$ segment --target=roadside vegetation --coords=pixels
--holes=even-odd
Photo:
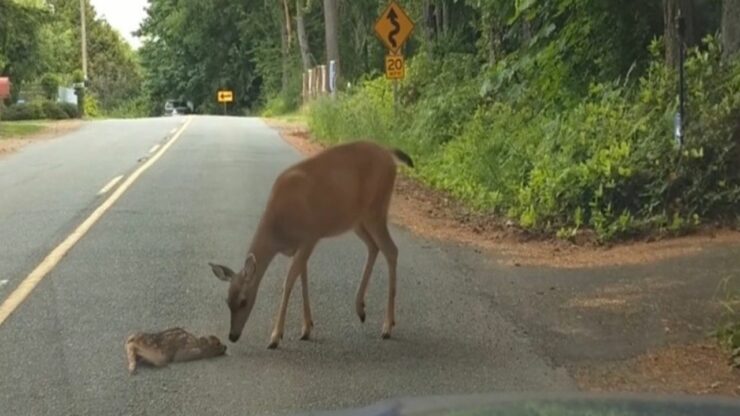
[[[20,121],[18,122],[8,122],[0,123],[0,139],[13,138],[21,138],[25,136],[32,135],[42,131],[45,127],[45,123],[36,121],[34,122]]]
[[[73,110],[70,104],[57,104],[57,92],[59,87],[71,88],[82,81],[80,39],[80,2],[71,0],[2,0],[0,7],[0,76],[10,77],[12,83],[11,96],[0,105],[0,120],[55,119],[75,118],[83,114],[89,117],[146,115],[148,108],[136,105],[142,98],[143,73],[135,53],[121,35],[96,13],[89,1],[85,1],[88,44],[88,82],[80,108]]]
[[[394,98],[392,86],[378,71],[382,65],[371,65],[334,99],[324,97],[309,103],[309,122],[313,135],[328,143],[367,137],[406,149],[419,160],[416,177],[431,186],[448,192],[478,211],[504,218],[533,233],[569,238],[586,231],[601,243],[645,235],[678,235],[706,223],[737,226],[740,180],[737,164],[740,138],[740,65],[737,58],[737,45],[722,32],[735,11],[716,2],[693,0],[691,8],[683,7],[686,20],[686,99],[685,142],[680,147],[674,139],[674,117],[678,109],[678,37],[675,27],[664,22],[675,17],[679,2],[632,2],[628,5],[579,1],[519,2],[494,0],[483,2],[411,2],[408,8],[418,23],[414,40],[407,47],[407,73]],[[431,13],[444,21],[425,19]]]

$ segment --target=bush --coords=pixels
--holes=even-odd
[[[125,100],[107,113],[108,116],[116,118],[129,118],[144,117],[149,114],[149,105],[145,96],[143,96]]]
[[[87,90],[84,96],[84,112],[87,117],[95,118],[101,116],[101,113],[99,103],[96,97]]]
[[[69,117],[60,104],[55,102],[49,101],[43,101],[41,104],[43,113],[45,118],[55,120],[68,119]]]
[[[265,117],[272,117],[280,115],[286,114],[295,109],[289,103],[282,94],[268,99],[264,106],[260,114]]]
[[[21,120],[33,120],[48,119],[57,120],[80,117],[76,105],[65,103],[58,103],[50,101],[38,101],[35,102],[11,105],[2,113],[2,120],[10,121]]]
[[[332,100],[318,100],[309,107],[310,126],[318,138],[331,142],[366,137],[405,148],[419,162],[415,175],[436,188],[446,190],[478,210],[508,217],[527,229],[566,237],[574,235],[579,228],[591,228],[602,241],[653,231],[680,233],[704,221],[737,220],[740,201],[740,169],[735,162],[740,155],[737,143],[740,132],[740,63],[721,65],[717,38],[706,38],[701,49],[692,49],[686,61],[689,103],[685,146],[679,150],[673,141],[673,115],[677,109],[675,74],[664,66],[657,42],[652,45],[653,62],[634,86],[617,81],[591,85],[586,95],[577,100],[567,97],[565,108],[548,108],[501,91],[497,100],[486,87],[486,78],[472,79],[463,60],[430,69],[410,62],[408,77],[401,90],[404,104],[394,108],[390,83],[381,78],[364,82],[357,89]],[[475,95],[478,89],[486,99]],[[437,82],[428,72],[436,73]]]
[[[36,120],[45,118],[42,105],[39,101],[31,103],[16,104],[9,106],[3,115],[3,120],[11,121],[22,120]]]
[[[60,108],[67,114],[68,118],[79,118],[80,116],[78,107],[76,104],[68,103],[59,103]]]
[[[54,74],[45,74],[40,81],[40,85],[44,92],[44,97],[49,100],[54,100],[57,96],[59,87],[61,82],[59,77]]]

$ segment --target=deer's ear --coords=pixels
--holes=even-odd
[[[245,271],[247,276],[251,276],[255,273],[256,269],[257,261],[255,256],[253,253],[249,253],[245,262],[244,272]]]
[[[210,265],[214,274],[218,279],[226,282],[230,282],[235,274],[231,269],[225,266],[214,264],[209,262],[209,266]]]

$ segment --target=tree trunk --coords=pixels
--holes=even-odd
[[[288,0],[283,0],[284,18],[285,26],[287,34],[287,40],[289,48],[292,44],[292,28],[290,14],[290,10]]]
[[[423,9],[426,39],[428,43],[431,43],[434,38],[435,32],[435,13],[434,6],[430,0],[424,0]]]
[[[338,29],[338,13],[337,0],[323,0],[324,8],[325,32],[326,43],[327,67],[333,59],[336,63],[336,85],[340,85],[339,81],[341,78],[339,49]]]
[[[677,19],[679,15],[679,10],[685,22],[685,28],[684,41],[687,48],[695,45],[694,32],[694,13],[693,0],[663,0],[664,33],[665,55],[665,60],[667,65],[672,68],[677,67],[679,59],[679,51],[680,41],[678,32]]]
[[[499,23],[493,13],[486,11],[481,14],[480,26],[482,34],[481,34],[485,44],[484,50],[487,52],[487,60],[490,65],[495,65],[501,45],[501,34],[499,28]]]
[[[308,38],[305,25],[303,0],[296,0],[296,15],[297,35],[302,61],[304,72],[311,68],[310,50]]]
[[[438,36],[442,32],[442,28],[443,14],[441,5],[441,1],[437,1],[435,7],[435,13],[436,25],[435,32]]]
[[[721,37],[723,50],[723,59],[726,61],[734,57],[737,57],[740,52],[740,1],[736,0],[724,0],[722,7]]]
[[[289,83],[290,71],[290,30],[290,26],[289,10],[284,9],[284,13],[281,13],[283,17],[281,27],[281,44],[282,66],[282,80],[281,84],[282,92],[287,91]],[[284,6],[287,6],[287,0],[284,0]]]
[[[442,19],[443,23],[442,26],[443,32],[446,36],[447,35],[449,31],[450,17],[449,6],[447,0],[442,0]]]

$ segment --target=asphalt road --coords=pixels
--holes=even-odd
[[[365,258],[365,247],[353,234],[321,242],[311,259],[309,275],[315,326],[311,342],[300,341],[300,293],[297,289],[291,298],[285,338],[277,351],[266,349],[289,259],[278,257],[268,271],[241,341],[229,345],[226,357],[173,365],[161,370],[144,368],[133,378],[126,373],[123,343],[129,332],[180,326],[199,334],[215,334],[225,341],[228,329],[226,286],[212,275],[207,264],[210,260],[237,268],[261,213],[273,178],[301,156],[257,118],[195,117],[182,135],[126,192],[59,263],[0,328],[0,415],[205,414],[284,414],[364,405],[390,397],[503,391],[551,391],[575,389],[566,371],[545,360],[487,292],[489,269],[466,248],[440,245],[394,227],[391,231],[400,249],[396,327],[391,341],[380,338],[386,291],[386,268],[382,258],[377,263],[368,294],[368,322],[361,324],[354,313],[353,299]],[[0,158],[0,290],[1,303],[32,269],[111,193],[97,194],[113,177],[132,173],[155,145],[164,143],[185,118],[93,122],[63,137],[30,145],[15,154]]]

